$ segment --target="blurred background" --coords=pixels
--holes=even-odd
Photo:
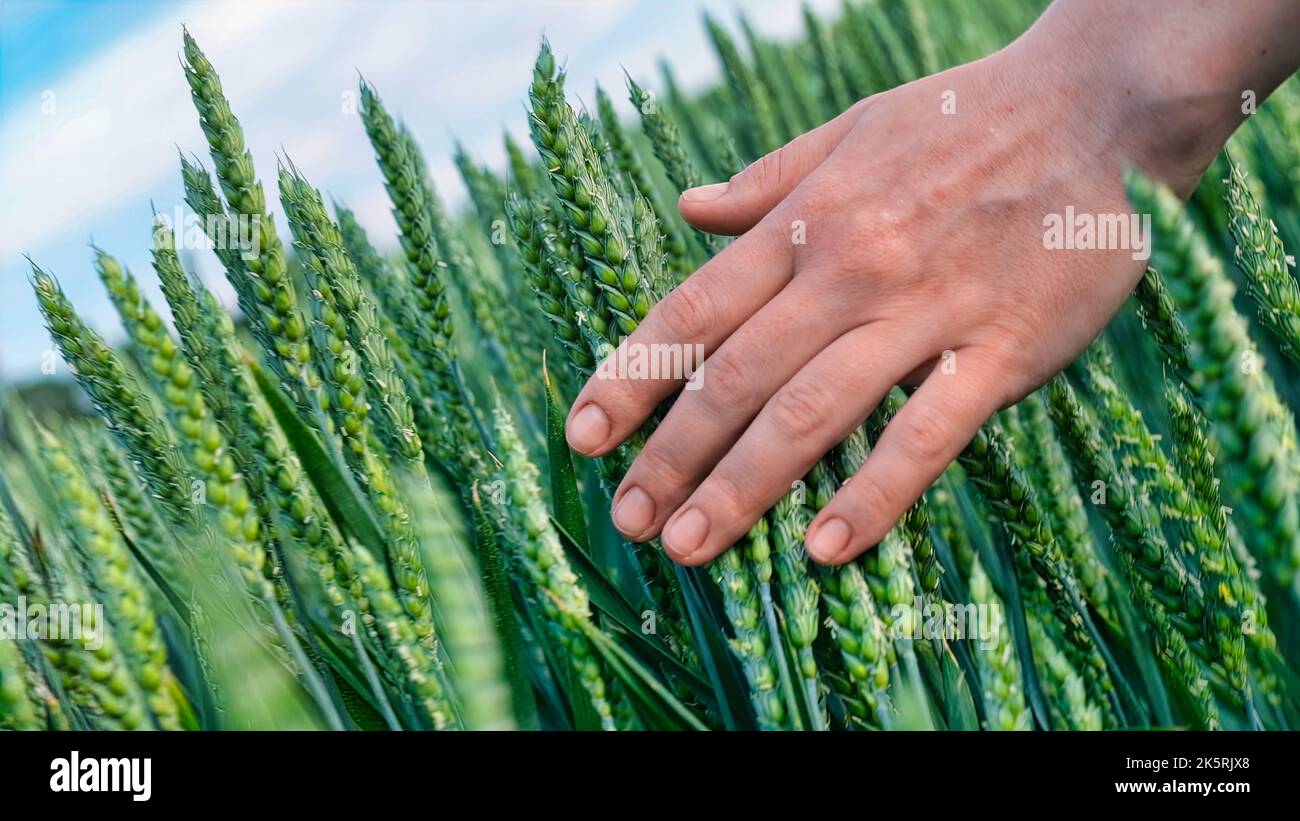
[[[681,85],[689,90],[717,77],[719,69],[700,20],[705,11],[734,27],[735,0],[594,0],[562,2],[511,0],[191,0],[184,2],[2,0],[0,4],[0,384],[41,380],[42,355],[51,347],[28,283],[27,254],[58,278],[88,321],[115,342],[120,338],[114,312],[92,268],[88,243],[92,240],[140,274],[155,304],[165,309],[149,270],[151,205],[167,215],[183,204],[177,150],[210,162],[180,65],[181,26],[188,26],[218,70],[266,184],[270,211],[279,219],[273,176],[275,155],[287,156],[326,194],[347,203],[386,251],[397,241],[382,182],[356,111],[358,71],[377,87],[390,111],[405,119],[421,141],[440,192],[453,208],[465,197],[451,158],[455,139],[494,168],[504,166],[501,134],[506,128],[527,144],[524,98],[540,36],[548,36],[559,58],[573,67],[568,88],[592,106],[597,78],[628,111],[622,71],[658,89],[657,60],[668,58]],[[791,0],[748,0],[742,8],[761,33],[784,40],[801,32],[800,4]],[[214,257],[204,252],[188,260],[232,309],[235,305]],[[811,0],[813,9],[831,10],[838,0]],[[61,361],[57,382],[68,381]]]

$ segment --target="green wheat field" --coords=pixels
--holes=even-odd
[[[803,37],[786,43],[763,38],[746,22],[704,20],[722,70],[718,84],[686,94],[666,66],[656,79],[612,77],[597,91],[566,89],[562,62],[543,41],[531,78],[521,76],[532,146],[507,139],[508,169],[498,173],[461,151],[455,158],[472,201],[463,212],[447,211],[433,187],[418,142],[362,79],[360,115],[401,236],[368,237],[351,212],[318,191],[289,157],[252,157],[215,67],[185,32],[182,65],[211,158],[180,157],[187,206],[219,240],[241,223],[259,227],[255,253],[214,242],[240,311],[233,317],[182,263],[165,217],[139,227],[154,270],[129,273],[104,249],[89,258],[118,311],[129,341],[114,349],[77,314],[52,272],[31,260],[31,281],[51,337],[95,414],[36,403],[43,380],[4,391],[0,459],[0,603],[0,631],[24,613],[89,602],[77,633],[0,639],[0,729],[987,729],[1282,729],[1300,726],[1300,465],[1294,409],[1300,408],[1300,288],[1290,254],[1300,247],[1300,87],[1293,77],[1247,120],[1187,204],[1137,175],[1127,183],[1135,211],[1152,216],[1156,248],[1131,302],[1083,357],[1037,393],[987,423],[963,454],[875,550],[839,569],[812,565],[802,547],[805,525],[855,470],[907,395],[898,389],[734,547],[705,569],[674,566],[657,546],[624,543],[609,523],[609,496],[657,420],[611,456],[575,461],[564,443],[563,418],[580,384],[653,305],[727,242],[689,229],[674,208],[679,190],[727,177],[860,98],[999,49],[1027,27],[1044,5],[1032,0],[848,0],[834,18],[806,13]],[[985,636],[922,629],[932,615],[977,606],[998,615]],[[146,301],[138,277],[157,277],[174,324]],[[640,116],[620,119],[610,95],[627,93]]]

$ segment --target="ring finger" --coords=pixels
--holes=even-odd
[[[923,361],[935,355],[937,329],[915,325],[908,327],[886,320],[864,325],[837,339],[769,400],[746,432],[684,504],[669,519],[664,528],[664,546],[674,560],[691,566],[707,562],[734,544],[813,464],[863,421],[890,388]]]

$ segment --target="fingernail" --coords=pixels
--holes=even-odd
[[[846,522],[842,519],[835,517],[827,520],[815,529],[809,538],[806,546],[808,554],[815,560],[821,562],[827,562],[835,560],[848,546],[851,534],[850,530]]]
[[[729,186],[729,182],[722,182],[688,189],[682,193],[682,199],[691,202],[706,202],[715,200],[725,194]]]
[[[634,486],[623,495],[613,513],[614,522],[620,532],[629,537],[638,536],[648,528],[653,520],[656,505],[651,497],[639,487]]]
[[[595,404],[589,403],[571,418],[567,426],[566,438],[574,449],[582,453],[589,453],[597,449],[604,443],[610,432],[610,420],[602,409]]]
[[[666,549],[676,557],[679,561],[689,559],[691,555],[699,549],[708,533],[710,525],[708,518],[698,508],[691,508],[675,520],[663,537]]]

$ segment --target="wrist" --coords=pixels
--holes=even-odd
[[[1277,27],[1289,14],[1234,15],[1234,3],[1210,3],[1193,11],[1175,4],[1136,4],[1106,0],[1057,0],[1025,34],[1005,49],[1009,58],[1020,62],[1039,89],[1063,97],[1073,126],[1101,143],[1112,158],[1163,181],[1183,195],[1188,196],[1212,160],[1247,114],[1293,69],[1296,49],[1279,41]]]

